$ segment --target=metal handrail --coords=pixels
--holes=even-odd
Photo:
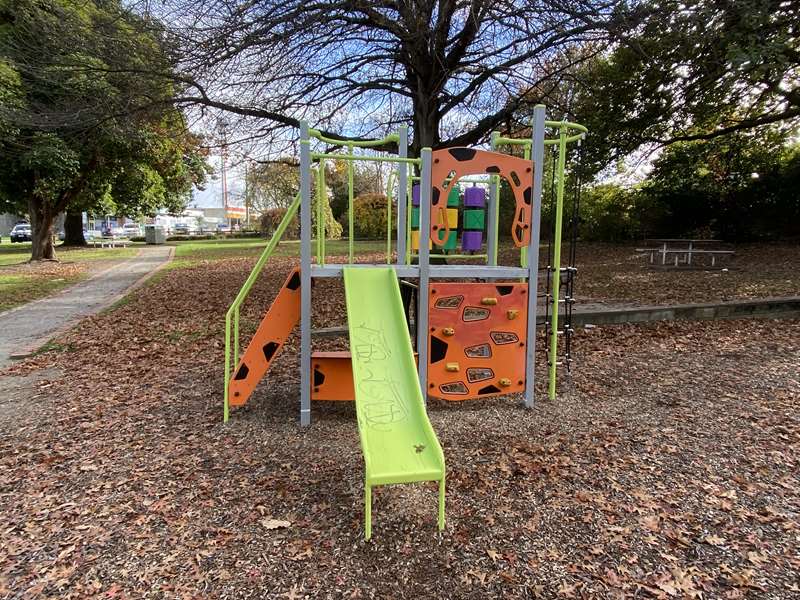
[[[398,134],[391,134],[381,139],[360,141],[343,139],[337,139],[326,137],[318,130],[314,129],[309,129],[309,135],[314,138],[326,143],[335,145],[368,148],[380,146],[391,142],[398,143],[400,138]]]

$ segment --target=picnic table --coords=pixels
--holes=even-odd
[[[127,239],[101,238],[95,238],[89,241],[93,247],[98,248],[96,247],[105,248],[105,247],[112,248],[116,248],[118,247],[127,248],[127,246],[131,241]]]
[[[708,239],[662,238],[645,240],[645,244],[650,244],[645,248],[637,248],[636,252],[649,253],[650,264],[654,264],[656,255],[661,254],[661,266],[667,265],[667,255],[674,255],[674,266],[678,267],[681,262],[687,266],[692,266],[692,255],[709,256],[711,260],[711,266],[716,266],[716,257],[729,257],[736,253],[731,250],[726,250],[703,247],[709,244],[720,244],[722,240]]]

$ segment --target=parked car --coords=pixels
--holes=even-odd
[[[11,243],[19,242],[32,241],[32,233],[30,224],[26,223],[20,223],[16,224],[10,233],[10,239]]]
[[[185,223],[176,223],[173,228],[173,233],[176,235],[190,235],[191,231],[189,225]]]
[[[229,225],[222,223],[221,223],[217,225],[217,231],[220,233],[230,233],[231,229]]]
[[[123,227],[124,236],[129,238],[134,237],[138,237],[142,236],[142,231],[140,225],[135,223],[126,223]]]

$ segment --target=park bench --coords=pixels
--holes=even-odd
[[[93,247],[108,248],[127,248],[130,241],[126,239],[122,240],[109,239],[94,239],[90,242]]]

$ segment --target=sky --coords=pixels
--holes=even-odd
[[[223,207],[222,191],[222,184],[219,172],[220,168],[219,158],[212,156],[209,161],[215,169],[215,173],[206,181],[205,190],[193,189],[192,194],[192,198],[188,205],[189,208],[219,208]],[[241,199],[244,189],[244,179],[243,174],[239,172],[239,169],[229,169],[228,174],[228,200],[229,206],[243,206]]]

